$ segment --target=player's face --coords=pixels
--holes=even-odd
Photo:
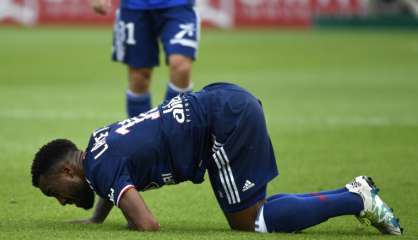
[[[39,185],[41,190],[46,196],[55,197],[63,206],[67,204],[74,204],[78,207],[86,209],[86,210],[92,208],[94,204],[94,192],[90,188],[86,181],[79,177],[75,176],[71,176],[67,174],[63,173],[60,173],[52,175],[46,176],[41,176],[39,180]]]

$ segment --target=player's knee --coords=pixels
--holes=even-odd
[[[264,200],[261,200],[251,207],[245,209],[238,212],[230,213],[225,213],[226,218],[227,218],[229,225],[232,230],[245,231],[254,231],[255,229],[255,221],[257,216],[258,210],[262,204]]]
[[[190,83],[190,76],[192,68],[192,59],[189,59],[191,58],[180,55],[171,55],[169,59],[170,70],[171,74],[171,80],[173,84],[180,88],[185,88],[189,87]]]
[[[133,92],[138,94],[147,92],[149,90],[152,72],[152,69],[146,68],[129,68],[129,89]]]
[[[192,64],[192,59],[188,57],[178,54],[171,54],[169,58],[169,63],[171,71],[179,73],[183,73],[183,74],[191,72]]]

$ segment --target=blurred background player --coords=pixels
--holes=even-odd
[[[191,73],[193,60],[195,60],[198,46],[200,26],[199,18],[194,8],[195,0],[156,0],[152,1],[138,0],[121,0],[120,7],[116,14],[114,30],[113,47],[113,60],[122,62],[128,66],[128,87],[126,95],[127,114],[131,117],[151,109],[151,99],[150,86],[153,68],[159,65],[159,41],[161,41],[166,57],[165,61],[169,66],[169,81],[165,96],[166,101],[180,93],[192,91]],[[92,7],[98,13],[104,15],[110,12],[111,6],[111,0],[91,0]]]

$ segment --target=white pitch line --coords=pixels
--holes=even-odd
[[[276,117],[268,117],[268,124],[292,126],[296,125],[317,126],[397,126],[418,126],[418,116],[372,116],[350,115],[320,115],[322,116],[286,115],[288,116]],[[100,111],[96,112],[92,112],[88,110],[82,111],[65,110],[61,111],[60,110],[42,109],[38,110],[34,109],[0,109],[0,121],[15,120],[94,120],[101,121],[106,120],[110,122],[120,120],[125,118],[122,112],[104,112]]]

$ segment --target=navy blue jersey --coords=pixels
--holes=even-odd
[[[166,8],[183,5],[193,5],[195,2],[195,0],[121,0],[121,6],[122,8],[135,9],[157,9]]]
[[[185,181],[201,183],[207,170],[215,194],[221,208],[226,212],[234,212],[247,208],[266,197],[266,184],[278,174],[273,147],[267,131],[263,110],[258,99],[244,89],[232,84],[219,83],[207,86],[202,91],[178,96],[163,105],[148,112],[94,131],[87,148],[84,163],[86,179],[98,195],[113,202],[117,205],[125,190],[135,187],[139,192],[169,184],[175,184]]]
[[[158,188],[166,184],[174,184],[189,180],[195,183],[202,183],[205,170],[205,163],[209,155],[209,136],[205,110],[200,102],[205,99],[199,99],[196,95],[177,96],[165,104],[132,118],[117,122],[93,132],[87,148],[84,163],[84,167],[87,181],[98,195],[113,202],[117,206],[122,193],[131,187],[135,187],[139,192],[154,188]]]

